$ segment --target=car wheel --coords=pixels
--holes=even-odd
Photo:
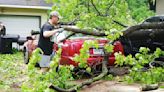
[[[24,61],[25,64],[28,64],[29,62],[29,53],[26,47],[25,47],[23,51]]]

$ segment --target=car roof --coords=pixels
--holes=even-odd
[[[147,19],[143,22],[143,23],[147,22],[145,23],[150,22],[164,22],[164,16],[155,16],[151,17]]]

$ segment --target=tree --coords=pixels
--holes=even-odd
[[[130,11],[129,11],[127,2],[124,0],[101,0],[103,1],[97,0],[52,0],[48,0],[50,3],[50,1],[54,3],[53,10],[58,10],[63,17],[64,18],[60,21],[67,22],[76,22],[76,24],[79,28],[96,29],[101,29],[101,31],[109,31],[113,29],[120,30],[124,27],[121,26],[117,24],[119,23],[114,22],[116,21],[120,23],[128,24],[132,24],[132,20],[133,21],[130,15]]]
[[[47,0],[47,2],[52,2],[54,3],[53,10],[59,11],[63,18],[61,21],[64,22],[76,24],[80,29],[71,29],[67,27],[63,27],[67,30],[73,31],[75,33],[83,33],[98,36],[106,36],[111,42],[115,40],[122,34],[120,31],[121,29],[122,31],[124,27],[128,27],[125,25],[132,25],[135,21],[132,16],[131,18],[131,12],[134,9],[129,6],[130,2],[129,3],[125,0]],[[104,56],[104,60],[102,64],[102,73],[98,76],[94,78],[88,80],[81,84],[74,86],[74,87],[67,90],[59,88],[59,87],[52,85],[49,87],[58,91],[67,92],[77,91],[75,90],[78,88],[80,88],[86,85],[88,85],[95,81],[99,80],[100,79],[106,75],[108,71],[106,65],[108,57],[107,56]],[[143,27],[142,25],[139,25],[131,27],[127,30],[133,31],[133,27],[136,31],[138,29],[147,27],[147,25],[146,25]],[[113,43],[109,43],[109,47],[107,45],[107,51],[104,52],[106,52],[111,48],[110,45]],[[145,6],[141,9],[141,10],[145,8]],[[141,19],[137,20],[140,21],[140,20]],[[82,47],[85,48],[85,47],[86,46]]]

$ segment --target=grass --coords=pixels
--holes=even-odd
[[[0,90],[1,90],[0,92],[14,92],[12,91],[16,92],[20,91],[20,89],[22,82],[26,80],[27,76],[26,78],[26,66],[23,62],[23,53],[19,51],[15,51],[15,49],[13,54],[0,54]]]
[[[23,53],[19,51],[15,51],[15,49],[13,54],[0,54],[0,92],[21,92],[21,86],[23,82],[27,80],[28,76],[27,78],[27,64],[26,66],[23,62]],[[121,80],[119,79],[118,78],[111,75],[109,75],[104,78],[106,81],[117,80]],[[164,87],[163,83],[160,87],[160,88],[164,88]]]

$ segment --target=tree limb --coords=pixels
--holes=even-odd
[[[90,4],[89,0],[88,0],[87,5],[88,13],[90,13]]]
[[[128,29],[123,30],[123,35],[126,36],[131,33],[138,30],[143,29],[164,29],[164,22],[160,22],[162,23],[152,23],[140,24],[133,26],[126,28]],[[102,32],[98,31],[93,31],[95,30],[92,31],[85,29],[74,28],[65,26],[64,29],[68,31],[71,31],[77,33],[81,33],[87,35],[100,36],[100,37],[103,36],[107,36],[104,32],[100,31]]]
[[[133,26],[129,27],[123,31],[123,35],[126,36],[129,34],[130,34],[135,31],[142,29],[164,29],[164,22],[159,22],[161,23],[150,23],[140,24]]]
[[[106,10],[106,16],[109,16],[108,12],[110,8],[111,8],[115,1],[116,0],[113,0],[111,4],[110,3]]]
[[[91,31],[86,29],[82,29],[69,27],[64,27],[65,30],[70,31],[77,33],[81,33],[87,35],[100,36],[108,36],[104,34],[106,33],[97,31]]]
[[[142,29],[164,29],[164,22],[159,22],[161,23],[152,23],[140,24],[133,26],[126,28],[128,29],[123,30],[123,35],[126,36],[129,34],[130,34],[135,31]],[[103,36],[107,36],[104,32],[100,31],[102,32],[98,31],[92,31],[85,29],[73,28],[66,25],[64,26],[66,27],[62,27],[66,30],[69,31],[76,33],[81,33],[87,35],[100,36],[100,37]],[[31,33],[36,33],[34,32],[33,32]],[[123,26],[125,26],[124,24]],[[38,32],[39,34],[39,31]]]
[[[50,85],[49,89],[50,88],[60,92],[76,92],[77,90],[78,89],[84,87],[86,85],[90,85],[92,83],[101,79],[105,76],[106,76],[108,72],[107,65],[108,60],[108,56],[107,53],[104,57],[104,61],[102,63],[102,73],[96,77],[95,77],[91,79],[85,80],[87,81],[80,83],[82,84],[77,85],[72,88],[68,89],[64,89],[57,87],[53,85]]]
[[[91,3],[94,8],[98,14],[98,15],[102,16],[101,12],[99,11],[93,1],[94,0],[91,0]]]
[[[121,23],[115,20],[113,20],[113,22],[123,27],[128,27],[128,26]]]

